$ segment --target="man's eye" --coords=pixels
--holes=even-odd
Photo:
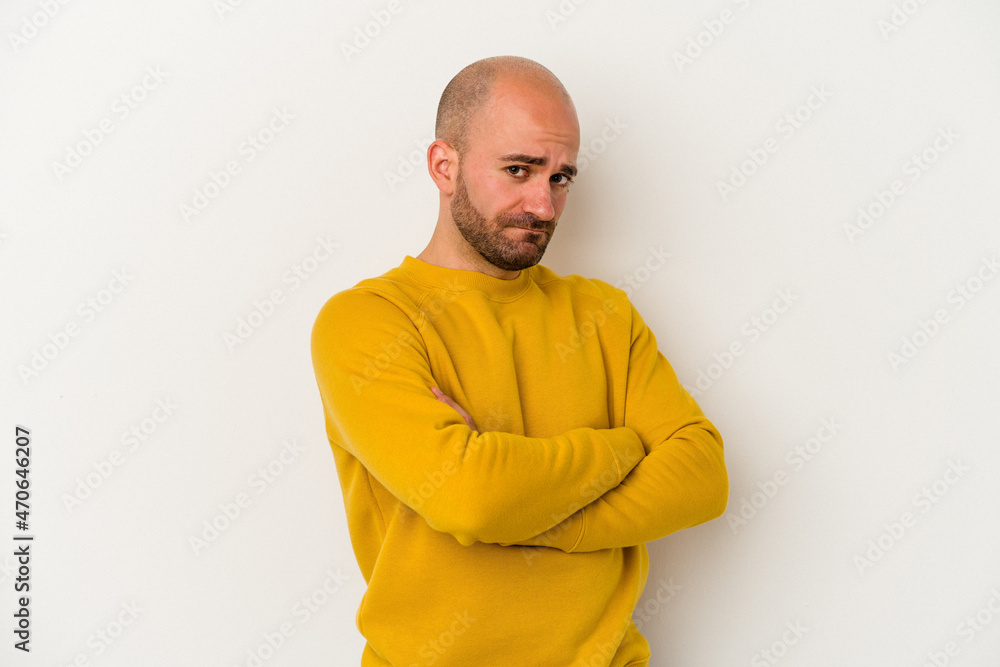
[[[561,174],[555,174],[552,178],[559,178],[563,179],[556,184],[563,185],[567,186],[573,182],[573,179],[566,174],[559,173]]]
[[[520,170],[524,171],[524,167],[519,166],[515,165],[513,165],[506,168],[509,173],[514,176],[516,176],[521,175],[511,170]]]

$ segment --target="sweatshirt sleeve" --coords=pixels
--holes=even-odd
[[[618,484],[646,453],[640,438],[631,427],[606,429],[578,428],[550,438],[533,438],[506,433],[473,431],[453,408],[436,399],[429,386],[440,386],[431,373],[428,354],[418,328],[400,307],[373,290],[353,288],[333,296],[320,312],[312,330],[312,358],[331,442],[347,450],[393,495],[423,517],[433,529],[453,535],[463,546],[477,542],[513,542],[531,537],[559,523],[593,498]]]
[[[622,482],[550,530],[514,544],[553,547],[570,553],[638,545],[719,517],[727,506],[729,488],[721,436],[690,395],[680,384],[671,366],[657,348],[655,337],[633,305],[631,309],[631,337],[624,425],[632,428],[648,446],[648,453],[631,471]]]

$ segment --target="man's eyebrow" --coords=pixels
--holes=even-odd
[[[519,153],[512,153],[504,155],[498,157],[498,160],[504,162],[510,162],[528,164],[539,166],[545,166],[548,162],[547,158],[540,156],[535,156]],[[560,167],[559,173],[563,173],[573,178],[577,173],[577,169],[571,165],[565,164]]]

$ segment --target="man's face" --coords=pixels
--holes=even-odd
[[[472,248],[493,265],[508,271],[520,270],[538,264],[553,233],[564,206],[579,147],[579,127],[574,110],[556,95],[532,82],[499,80],[496,85],[491,103],[475,117],[469,133],[467,150],[461,157],[455,192],[450,201],[450,211],[457,228]]]

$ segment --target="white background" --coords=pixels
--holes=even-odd
[[[561,274],[579,273],[625,286],[657,336],[661,349],[724,435],[732,490],[726,517],[649,544],[652,571],[637,613],[657,666],[804,665],[996,665],[1000,655],[1000,545],[998,305],[1000,301],[997,160],[1000,153],[1000,6],[992,0],[653,2],[401,2],[324,3],[248,0],[227,9],[211,0],[155,2],[6,2],[0,12],[0,292],[3,323],[0,590],[0,663],[14,665],[253,665],[255,653],[269,666],[357,665],[363,644],[353,619],[365,586],[352,552],[309,354],[310,325],[327,297],[422,251],[437,216],[437,194],[422,162],[441,90],[456,72],[478,58],[506,53],[531,57],[556,72],[574,97],[589,158],[542,263]],[[14,425],[31,430],[32,653],[13,651]],[[671,255],[662,267],[646,270],[654,249]],[[856,228],[860,208],[876,214]],[[302,599],[322,601],[306,616]]]

